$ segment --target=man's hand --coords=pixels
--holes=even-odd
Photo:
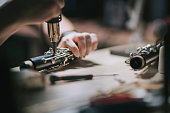
[[[65,7],[64,6],[64,0],[11,0],[0,7],[0,17],[1,22],[0,27],[0,45],[3,43],[13,34],[19,29],[25,25],[35,24],[39,24],[43,22],[47,21],[53,18],[58,16],[61,12],[61,8]]]
[[[45,21],[47,21],[58,16],[61,12],[61,10],[64,6],[64,0],[13,0],[11,3],[12,7],[14,7],[13,11],[16,13],[14,14],[21,18],[20,21],[21,22],[23,22],[25,24],[32,24],[41,23]]]
[[[76,57],[83,57],[89,54],[91,51],[96,49],[98,44],[98,40],[96,34],[92,33],[88,33],[84,32],[85,33],[72,32],[74,33],[71,33],[63,37],[61,41],[58,46],[59,48],[63,48],[68,47],[73,53]]]

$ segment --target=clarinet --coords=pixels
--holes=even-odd
[[[139,47],[136,49],[136,53],[130,53],[129,57],[125,62],[125,63],[130,65],[134,70],[138,70],[142,69],[146,66],[150,65],[155,61],[159,59],[159,51],[160,47],[164,45],[163,41],[159,42],[156,42],[156,43],[152,45],[150,44],[145,45],[147,46]]]
[[[54,56],[53,51],[51,47],[47,52],[44,53],[44,55],[32,58],[29,59],[25,61],[20,65],[20,69],[31,69],[41,72],[50,72],[54,71],[59,68],[57,67],[64,66],[68,65],[70,61],[72,61],[77,58],[73,55],[73,54],[69,48],[56,48],[56,53]]]

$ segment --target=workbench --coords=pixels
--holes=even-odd
[[[163,76],[158,73],[156,69],[152,69],[148,76],[146,75],[141,76],[144,70],[134,71],[129,65],[124,62],[128,57],[110,54],[110,50],[119,48],[123,47],[124,48],[130,47],[129,46],[123,46],[111,47],[94,51],[87,56],[79,60],[76,60],[54,72],[45,75],[46,84],[44,89],[37,91],[28,92],[24,92],[21,96],[25,97],[21,99],[24,101],[22,110],[27,113],[79,113],[79,108],[86,106],[90,103],[89,99],[94,96],[102,94],[106,94],[117,88],[121,88],[121,86],[127,86],[127,88],[129,84],[134,84],[137,82],[147,84],[150,82],[155,83],[160,83]],[[53,84],[49,83],[49,77],[51,74],[60,76],[69,75],[80,75],[93,74],[94,78],[91,80],[63,81],[58,81]],[[154,85],[146,88],[156,89],[162,87],[162,84]]]

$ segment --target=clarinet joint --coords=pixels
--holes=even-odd
[[[25,61],[20,65],[20,69],[24,69],[23,68],[36,70],[40,72],[49,72],[54,71],[59,68],[57,67],[64,66],[68,65],[70,61],[72,61],[77,58],[73,55],[73,54],[69,48],[56,48],[56,53],[54,56],[52,48],[48,48],[50,49],[48,51],[44,53],[44,55],[32,58],[28,59],[30,60]]]
[[[147,44],[147,45],[142,47],[138,47],[136,50],[136,53],[131,53],[130,52],[129,57],[125,62],[125,63],[130,65],[133,68],[131,69],[138,70],[142,69],[146,66],[151,65],[151,63],[152,63],[157,60],[158,60],[159,56],[159,50],[162,45],[163,47],[164,42],[163,44],[163,41],[159,42],[160,43],[156,42],[156,43],[152,45],[153,44]]]

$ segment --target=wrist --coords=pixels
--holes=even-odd
[[[70,30],[72,31],[69,31],[62,33],[60,37],[61,37],[61,38],[66,36],[72,33],[76,33],[78,31],[74,30]]]

